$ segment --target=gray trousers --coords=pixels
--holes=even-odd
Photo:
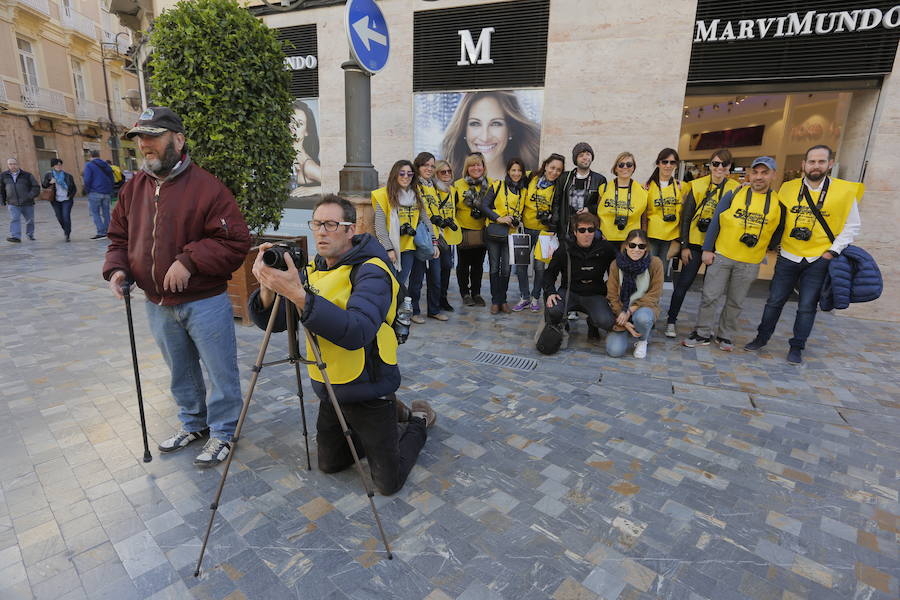
[[[711,337],[720,300],[724,295],[725,304],[718,321],[716,336],[733,341],[737,328],[737,322],[750,287],[757,277],[759,265],[736,261],[716,253],[714,261],[706,270],[699,313],[695,330],[700,337]]]

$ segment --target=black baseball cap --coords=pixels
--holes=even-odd
[[[166,107],[148,107],[141,114],[138,120],[130,130],[125,134],[125,138],[130,139],[136,135],[141,134],[156,136],[162,135],[167,131],[179,133],[184,133],[184,128],[180,117],[172,110]]]

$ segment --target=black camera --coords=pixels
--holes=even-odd
[[[520,216],[513,215],[509,218],[511,218],[511,226],[516,228],[520,226],[521,221],[519,217]]]
[[[444,218],[442,226],[448,228],[452,231],[457,231],[459,228],[453,218]]]
[[[400,235],[409,236],[415,236],[417,230],[408,223],[403,223],[399,230]]]
[[[273,246],[264,251],[262,259],[266,266],[285,271],[288,269],[286,261],[289,257],[297,269],[302,270],[306,264],[306,259],[304,255],[304,250],[299,246],[293,243],[280,243]]]
[[[625,229],[628,220],[627,216],[623,215],[617,215],[614,219],[614,224],[617,229],[621,231]]]
[[[430,222],[434,225],[438,227],[445,227],[444,223],[445,219],[442,216],[438,215],[434,215],[430,217]]]
[[[810,228],[804,227],[794,227],[790,233],[790,237],[797,239],[801,241],[807,241],[811,239],[812,232]]]
[[[543,225],[548,226],[552,223],[552,213],[548,210],[537,210],[537,218]]]
[[[739,239],[740,242],[751,248],[755,247],[758,243],[759,239],[758,235],[748,233],[744,233]]]
[[[478,220],[479,219],[483,219],[484,215],[483,211],[479,208],[473,206],[471,209],[471,218]]]
[[[664,214],[663,217],[663,221],[666,222],[672,222],[676,221],[677,217],[676,214]]]
[[[711,224],[711,218],[702,218],[697,220],[697,227],[700,232],[706,232]]]

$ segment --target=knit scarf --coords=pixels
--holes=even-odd
[[[505,179],[505,183],[507,188],[511,193],[518,194],[523,186],[524,178],[522,178],[517,182],[512,181],[508,174]]]
[[[652,256],[648,251],[642,258],[636,261],[631,259],[625,250],[617,255],[616,262],[617,266],[622,274],[622,280],[620,290],[620,299],[623,305],[623,309],[627,309],[632,295],[637,291],[637,284],[636,280],[637,276],[646,271],[650,264]]]
[[[449,182],[444,182],[439,179],[434,179],[433,183],[436,189],[440,191],[445,193],[449,191],[451,183]]]
[[[485,176],[475,179],[467,175],[463,179],[469,185],[469,189],[463,193],[464,205],[471,207],[478,207],[487,190],[487,182]]]
[[[537,189],[545,189],[555,184],[555,181],[551,181],[547,180],[544,176],[541,176],[537,183]]]
[[[67,190],[67,186],[65,176],[65,171],[59,171],[53,170],[52,173],[58,187],[58,189]]]

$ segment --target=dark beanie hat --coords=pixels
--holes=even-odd
[[[581,153],[585,151],[590,153],[593,161],[594,156],[594,152],[591,146],[586,142],[580,142],[575,145],[573,149],[572,154],[573,163],[577,163],[577,156]]]

